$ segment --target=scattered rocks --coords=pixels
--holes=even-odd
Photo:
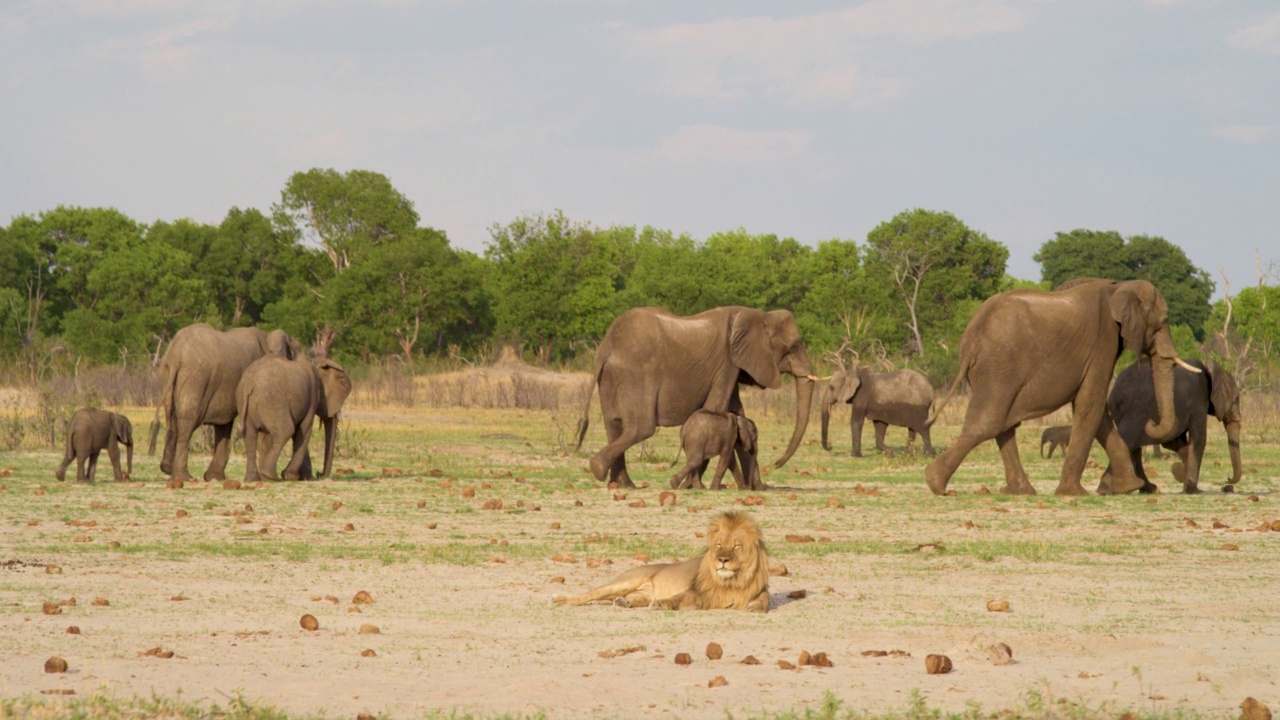
[[[748,655],[741,660],[741,664],[748,665],[760,665],[761,661],[752,655]]]
[[[171,489],[182,489],[184,486],[184,481],[180,478],[171,478],[166,484],[166,488]]]
[[[1252,697],[1247,697],[1240,705],[1242,712],[1239,720],[1272,720],[1272,713],[1268,706]]]
[[[566,580],[564,576],[556,576],[547,581],[551,584],[561,584],[561,585],[565,584]]]
[[[988,653],[989,659],[993,665],[1002,666],[1012,664],[1013,660],[1013,652],[1009,645],[999,642],[992,645],[988,648]]]
[[[1222,550],[1227,551],[1237,551],[1240,549],[1238,545],[1231,543],[1224,543],[1221,547]]]
[[[805,534],[787,534],[785,537],[786,541],[792,543],[811,543],[815,542],[815,538],[813,536]]]
[[[620,648],[615,650],[601,651],[597,653],[598,657],[609,659],[647,650],[645,645],[636,645],[631,647]]]
[[[62,574],[63,570],[59,565],[46,565],[45,568],[46,574]]]
[[[377,653],[372,649],[366,649],[361,652],[361,657],[377,657]]]
[[[68,664],[66,660],[57,656],[52,656],[45,661],[44,666],[44,671],[51,674],[58,673],[65,673],[68,669]]]
[[[827,667],[834,667],[826,652],[819,652],[811,655],[808,651],[803,651],[799,654],[797,665],[802,666]]]
[[[777,663],[778,667],[783,670],[794,670],[796,666],[790,662],[786,660],[778,660]]]
[[[90,603],[94,606],[102,607],[106,607],[110,605],[110,603],[108,599],[101,597],[97,597]]]
[[[787,596],[790,599],[804,599],[807,595],[807,591],[803,589],[798,590],[790,591]]]
[[[162,659],[170,659],[174,657],[174,652],[171,650],[164,650],[161,646],[157,646],[138,654],[139,657],[156,657]]]
[[[81,632],[79,626],[68,626],[65,632],[67,634],[79,635]]]
[[[709,660],[720,660],[723,656],[723,650],[722,646],[714,642],[710,642],[706,648],[706,655]]]
[[[1009,612],[1010,608],[1010,603],[1006,600],[992,600],[987,603],[986,607],[989,612],[998,612],[1000,613]]]
[[[925,666],[927,674],[946,674],[952,671],[952,663],[949,657],[944,655],[930,654],[925,658]]]
[[[503,506],[502,500],[495,498],[484,501],[481,507],[482,510],[501,510]]]
[[[359,590],[354,596],[352,600],[352,604],[372,604],[374,601],[371,595],[366,590]]]
[[[660,507],[674,506],[677,500],[677,496],[675,492],[669,491],[664,491],[659,494],[659,503]]]
[[[691,665],[692,659],[688,653],[677,653],[674,659],[675,664],[684,666]]]
[[[43,614],[48,615],[57,615],[62,614],[62,608],[59,603],[51,601],[44,601],[42,607]]]
[[[717,676],[708,682],[708,688],[714,688],[726,686],[728,683],[724,676]]]
[[[782,563],[778,563],[769,567],[769,576],[778,576],[780,577],[789,575],[789,571],[786,565]]]
[[[358,630],[358,634],[380,634],[380,629],[378,626],[371,624],[362,624]]]
[[[304,630],[311,631],[315,631],[319,629],[319,624],[317,619],[311,614],[304,614],[300,619],[300,625]]]
[[[241,482],[231,479],[226,479],[223,483],[223,489],[228,490],[239,490],[241,487]]]
[[[355,532],[355,527],[353,523],[346,523],[343,528],[343,531],[348,532]]]

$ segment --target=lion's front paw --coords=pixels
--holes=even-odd
[[[632,604],[628,601],[626,597],[620,596],[613,599],[613,606],[621,608],[628,609],[632,608]]]

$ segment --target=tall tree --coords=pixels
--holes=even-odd
[[[1124,239],[1118,232],[1076,229],[1069,232],[1057,232],[1054,239],[1045,242],[1032,258],[1041,265],[1041,279],[1054,287],[1074,278],[1083,277],[1095,277],[1113,280],[1132,279]]]
[[[281,230],[295,232],[302,242],[320,248],[332,264],[332,277],[341,276],[363,255],[384,243],[407,237],[415,231],[419,218],[410,201],[393,187],[383,174],[365,170],[352,170],[344,174],[332,169],[316,169],[293,174],[282,193],[281,202],[272,207],[275,220]],[[348,325],[329,305],[322,313],[323,325],[317,332],[313,347],[321,354],[327,354],[334,340]],[[324,287],[312,287],[313,291],[322,299],[326,296]]]
[[[923,356],[925,349],[922,327],[949,324],[961,309],[969,307],[965,300],[984,299],[997,291],[1003,279],[1008,255],[1007,248],[978,231],[971,230],[951,213],[915,209],[902,212],[868,233],[868,252],[867,269],[870,274],[888,278],[895,288],[905,311],[902,321],[910,331],[910,351]]]

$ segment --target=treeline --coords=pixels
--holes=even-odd
[[[1230,323],[1225,303],[1209,306],[1214,281],[1163,238],[1081,230],[1057,234],[1035,256],[1044,269],[1041,283],[1016,280],[1006,274],[1007,247],[947,212],[907,209],[873,229],[864,240],[833,239],[813,245],[736,228],[700,239],[652,227],[618,226],[603,228],[556,213],[525,216],[492,228],[483,256],[452,247],[445,234],[424,224],[410,201],[377,172],[312,169],[290,177],[277,204],[266,210],[233,208],[217,226],[183,219],[142,224],[115,209],[63,207],[13,218],[0,232],[0,353],[7,365],[36,379],[54,363],[133,364],[152,362],[179,328],[200,320],[221,328],[251,325],[282,328],[321,351],[349,362],[396,356],[411,364],[430,357],[478,356],[502,344],[521,345],[530,359],[548,363],[587,357],[614,317],[629,307],[653,304],[683,315],[727,304],[793,310],[813,356],[840,348],[871,358],[923,367],[939,383],[952,371],[959,336],[976,306],[993,293],[1019,286],[1049,286],[1078,275],[1153,280],[1166,296],[1180,350],[1195,357],[1195,346],[1227,327],[1230,342],[1280,341],[1274,289],[1261,284],[1235,296]]]

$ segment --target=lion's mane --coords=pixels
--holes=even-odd
[[[767,598],[769,572],[767,553],[762,533],[752,518],[748,514],[730,511],[716,516],[710,524],[708,534],[708,549],[698,566],[691,590],[696,595],[698,607],[705,609],[748,609],[748,604],[763,594]],[[740,568],[732,578],[722,579],[716,572],[716,543],[732,548],[736,541],[741,546]]]

